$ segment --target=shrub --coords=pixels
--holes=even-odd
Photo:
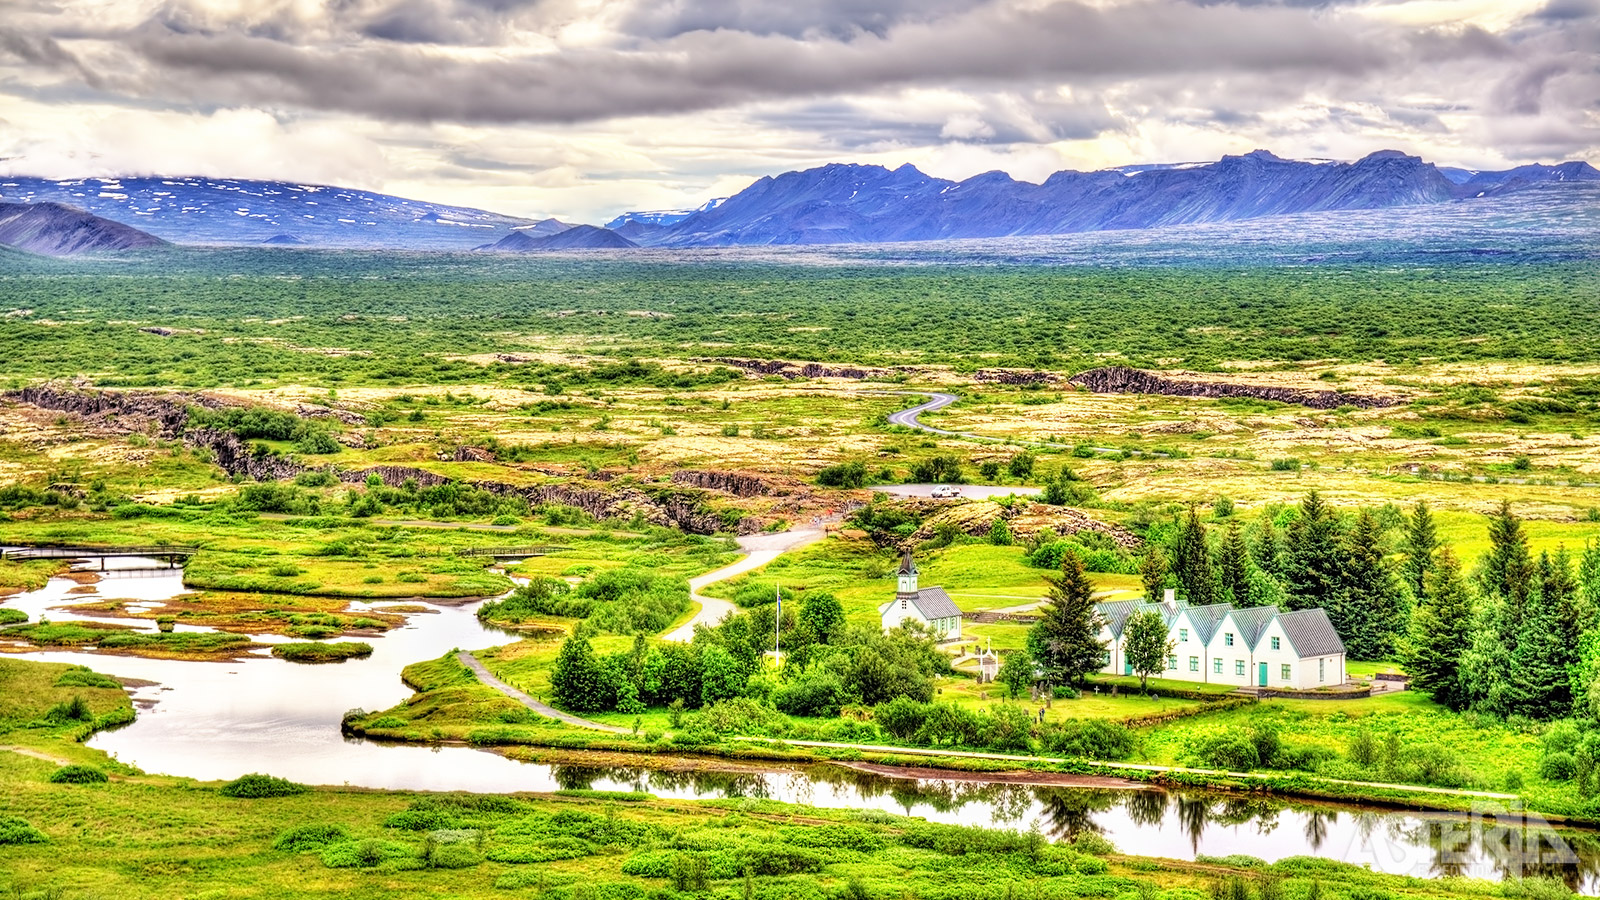
[[[372,868],[390,860],[414,858],[414,852],[410,846],[397,842],[371,838],[359,841],[346,841],[329,845],[322,852],[322,863],[331,868]]]
[[[121,683],[110,677],[93,671],[86,666],[73,666],[62,673],[54,683],[54,687],[72,687],[103,688],[117,690],[123,689]]]
[[[348,840],[348,832],[343,826],[337,825],[310,824],[297,826],[282,832],[274,842],[273,849],[284,852],[298,853],[324,849],[327,845]]]
[[[26,613],[20,610],[11,608],[0,608],[0,626],[14,625],[27,622],[30,618]]]
[[[59,768],[50,775],[49,782],[54,783],[84,784],[103,783],[108,782],[108,776],[99,769],[85,765],[69,764]]]
[[[813,669],[779,688],[773,695],[773,704],[779,711],[792,715],[812,717],[835,716],[846,699],[845,688],[836,675],[825,670]]]
[[[1301,466],[1300,461],[1296,458],[1279,458],[1271,461],[1270,466],[1270,471],[1298,471]]]
[[[54,724],[88,721],[93,718],[93,714],[88,705],[81,695],[74,695],[71,701],[54,705],[48,709],[45,715],[45,721]]]
[[[1577,773],[1577,764],[1572,754],[1565,752],[1547,753],[1540,762],[1539,771],[1540,777],[1548,781],[1567,781],[1575,777]]]
[[[228,797],[252,799],[295,795],[307,792],[309,787],[284,779],[252,772],[222,786],[220,793]]]
[[[899,697],[878,706],[874,709],[874,719],[884,731],[901,740],[910,740],[921,730],[931,710],[930,704],[919,702],[907,697]]]
[[[867,478],[867,469],[861,461],[854,461],[825,467],[817,472],[817,480],[820,485],[833,487],[852,488],[860,488],[865,485]]]
[[[44,834],[33,827],[25,820],[17,817],[0,815],[0,846],[9,845],[15,845],[46,842],[47,838]]]
[[[1258,747],[1251,734],[1240,729],[1230,727],[1220,731],[1193,736],[1186,749],[1186,756],[1193,764],[1201,767],[1234,771],[1248,771],[1261,765]]]
[[[1056,725],[1047,725],[1041,737],[1046,748],[1052,752],[1068,756],[1102,760],[1115,760],[1127,758],[1135,749],[1133,732],[1121,723],[1104,719],[1068,719]]]

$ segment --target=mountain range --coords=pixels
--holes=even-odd
[[[995,238],[1236,222],[1272,216],[1484,201],[1537,186],[1600,182],[1600,171],[1585,162],[1521,166],[1500,172],[1442,168],[1396,151],[1380,151],[1353,162],[1286,160],[1260,150],[1214,162],[1128,167],[1090,172],[1062,171],[1035,185],[992,171],[959,182],[932,177],[907,164],[893,170],[877,165],[835,164],[758,179],[739,193],[692,209],[625,213],[602,227],[546,219],[538,221],[336,187],[232,179],[137,178],[52,181],[32,177],[0,180],[0,201],[68,204],[150,239],[127,247],[172,243],[527,252],[560,250],[840,244]],[[35,243],[44,253],[123,249],[130,236],[106,226],[104,242]],[[68,217],[59,207],[48,215]]]

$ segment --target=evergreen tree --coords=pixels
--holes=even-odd
[[[1159,611],[1149,609],[1132,614],[1124,625],[1124,657],[1140,680],[1141,691],[1146,690],[1148,676],[1166,669],[1169,656],[1177,644],[1169,636],[1169,630],[1165,619]]]
[[[1168,577],[1168,568],[1166,558],[1158,546],[1151,543],[1141,563],[1139,572],[1145,598],[1152,603],[1162,600]]]
[[[1029,631],[1027,643],[1029,652],[1044,672],[1046,680],[1054,684],[1079,683],[1089,673],[1102,667],[1107,644],[1097,638],[1104,622],[1093,602],[1093,587],[1085,574],[1082,561],[1070,548],[1063,556],[1062,575],[1049,577],[1048,601],[1041,611],[1041,619]]]
[[[1434,555],[1440,545],[1431,513],[1425,502],[1419,500],[1406,522],[1401,573],[1404,582],[1414,598],[1420,601],[1425,595],[1427,577],[1434,565]]]
[[[1520,711],[1518,707],[1524,699],[1512,681],[1512,670],[1516,660],[1527,655],[1518,653],[1518,645],[1525,632],[1530,602],[1537,589],[1537,574],[1520,521],[1512,512],[1508,501],[1504,501],[1489,523],[1490,551],[1483,560],[1479,574],[1484,601],[1475,630],[1473,646],[1463,660],[1464,681],[1473,708],[1492,715],[1507,716]]]
[[[1256,565],[1262,571],[1281,582],[1285,574],[1285,555],[1283,540],[1274,523],[1273,509],[1269,508],[1261,515],[1259,532],[1253,548],[1253,553]]]
[[[1583,553],[1579,557],[1577,568],[1577,610],[1574,619],[1578,635],[1578,652],[1579,660],[1573,680],[1575,701],[1585,701],[1590,686],[1600,677],[1600,545],[1586,541]]]
[[[1239,522],[1236,518],[1230,521],[1223,543],[1219,551],[1217,565],[1220,584],[1218,601],[1231,603],[1237,606],[1253,606],[1250,587],[1251,577],[1250,554]]]
[[[1404,642],[1402,658],[1415,688],[1429,694],[1435,701],[1453,710],[1460,711],[1467,706],[1467,696],[1461,670],[1462,660],[1472,645],[1474,610],[1470,589],[1462,577],[1459,564],[1447,547],[1439,551],[1429,570],[1421,598],[1411,613],[1408,639]]]
[[[1180,527],[1177,535],[1173,564],[1173,573],[1177,581],[1178,595],[1187,605],[1198,606],[1212,604],[1216,588],[1205,531],[1194,506],[1190,506],[1187,518]]]
[[[1518,642],[1511,655],[1512,665],[1508,673],[1513,712],[1537,719],[1549,719],[1568,715],[1572,705],[1571,674],[1577,659],[1577,649],[1562,620],[1570,615],[1576,589],[1570,571],[1560,571],[1569,564],[1563,556],[1559,564],[1544,552],[1537,565],[1539,589],[1533,591],[1526,606]]]
[[[1338,517],[1323,501],[1314,489],[1302,501],[1298,516],[1288,530],[1285,557],[1285,585],[1291,609],[1325,608],[1332,617],[1342,587],[1341,530]]]
[[[1337,602],[1327,610],[1333,625],[1344,639],[1349,657],[1360,660],[1377,660],[1392,658],[1396,638],[1405,625],[1403,608],[1398,588],[1385,558],[1382,542],[1383,528],[1370,510],[1362,509],[1344,540],[1344,567]]]

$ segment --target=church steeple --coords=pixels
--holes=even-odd
[[[897,574],[898,580],[898,596],[903,597],[915,596],[918,592],[918,569],[909,550],[904,552],[899,570]]]

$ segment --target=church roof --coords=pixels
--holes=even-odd
[[[952,617],[961,617],[962,613],[943,588],[938,586],[922,589],[906,598],[917,610],[924,619],[931,620]],[[887,612],[899,599],[898,597],[879,607],[881,614]]]
[[[897,574],[900,575],[917,575],[918,571],[912,555],[908,550],[903,553],[901,564]]]

